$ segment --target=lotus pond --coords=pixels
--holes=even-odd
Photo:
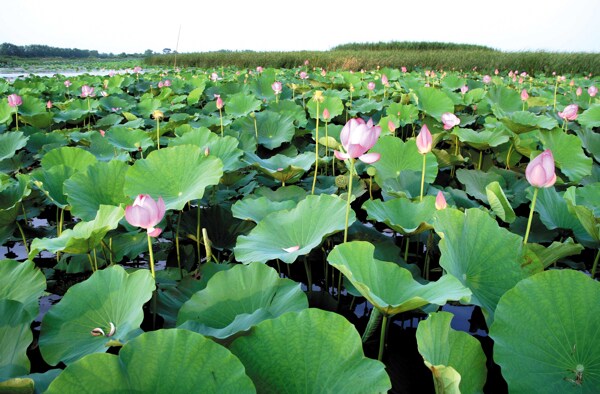
[[[393,69],[353,72],[328,71],[306,65],[291,69],[148,69],[98,76],[34,76],[0,84],[0,374],[0,392],[96,393],[101,392],[435,392],[440,393],[515,392],[597,393],[600,387],[600,286],[596,280],[600,242],[600,102],[596,94],[600,79],[581,75],[531,75],[521,71],[502,70],[494,73]]]

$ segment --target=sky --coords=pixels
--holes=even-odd
[[[203,52],[221,50],[287,51],[304,50],[327,50],[337,45],[352,42],[433,41],[479,44],[505,51],[539,50],[565,52],[600,52],[600,0],[594,0],[457,0],[394,0],[390,1],[372,0],[298,0],[293,2],[264,0],[245,1],[157,0],[138,1],[128,0],[11,0],[3,2],[0,15],[0,41],[20,45],[42,44],[55,47],[97,50],[104,53],[142,53],[149,49],[157,53],[166,48],[182,52]]]

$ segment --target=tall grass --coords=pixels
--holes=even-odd
[[[349,70],[372,69],[379,67],[399,68],[405,65],[408,69],[423,68],[453,70],[471,70],[476,67],[479,72],[491,72],[495,69],[525,71],[531,74],[548,74],[555,72],[562,74],[600,74],[600,54],[592,53],[519,52],[501,52],[489,49],[472,49],[455,48],[451,49],[424,49],[380,50],[364,49],[358,50],[338,49],[330,51],[266,52],[253,52],[249,51],[237,52],[216,52],[177,54],[177,65],[185,67],[215,68],[225,66],[233,66],[241,68],[254,68],[258,66],[280,68],[293,68],[302,65],[305,60],[310,60],[310,67],[319,67],[329,70]],[[173,66],[175,55],[160,55],[146,58],[144,62],[148,65]]]
[[[362,43],[351,43],[335,46],[331,51],[358,50],[382,51],[385,50],[415,50],[419,51],[430,50],[471,50],[492,51],[496,51],[495,49],[481,45],[455,43],[439,42],[427,42],[394,41],[390,42]]]

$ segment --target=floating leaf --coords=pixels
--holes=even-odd
[[[487,129],[479,131],[475,131],[471,129],[456,128],[450,133],[458,136],[459,140],[479,150],[484,150],[489,148],[498,146],[509,141],[509,135],[504,132],[504,130],[495,131]]]
[[[248,374],[254,382],[258,392],[320,392],[324,390],[334,393],[348,393],[352,392],[371,393],[385,392],[392,387],[383,363],[364,357],[360,337],[353,325],[340,315],[317,309],[306,309],[302,311],[286,313],[278,318],[264,321],[255,327],[249,335],[238,338],[231,344],[230,349],[243,363]]]
[[[252,153],[246,152],[246,158],[248,162],[252,164],[264,173],[283,183],[295,183],[301,178],[303,174],[311,168],[314,163],[314,154],[307,152],[290,157],[280,154],[275,155],[267,159],[263,159]]]
[[[453,113],[454,111],[454,104],[447,94],[440,90],[433,88],[424,87],[417,90],[418,104],[419,109],[420,109],[428,115],[437,120],[441,119],[441,115],[448,112]]]
[[[297,201],[289,200],[279,202],[277,201],[272,201],[265,197],[260,197],[258,198],[245,198],[236,202],[232,207],[232,212],[235,217],[245,220],[251,220],[257,223],[269,214],[277,211],[293,209],[297,205]]]
[[[128,274],[121,266],[115,265],[96,272],[87,280],[72,286],[58,304],[52,307],[44,317],[39,341],[40,349],[45,361],[51,365],[55,365],[60,361],[69,364],[88,354],[102,352],[106,352],[108,341],[117,341],[124,343],[132,336],[137,335],[143,318],[142,306],[150,299],[155,288],[154,282],[148,270],[141,270]],[[115,328],[114,334],[108,337],[103,335],[95,336],[90,333],[96,328],[101,328],[107,335],[111,328],[111,322]]]
[[[254,385],[246,374],[242,363],[225,348],[199,334],[185,330],[165,329],[142,334],[123,346],[118,355],[106,354],[91,354],[68,366],[50,385],[47,393],[59,393],[136,392],[168,392],[173,394],[198,392],[213,393],[220,392],[243,393],[255,393]]]
[[[589,128],[594,128],[600,126],[600,105],[593,105],[577,117],[577,122],[583,126]]]
[[[565,257],[579,254],[585,249],[582,245],[574,243],[574,242],[570,237],[564,242],[553,242],[550,246],[546,247],[538,244],[527,244],[527,247],[537,255],[541,262],[544,268],[546,268]]]
[[[416,335],[419,352],[423,357],[426,365],[432,371],[437,393],[483,393],[483,387],[487,377],[486,357],[478,340],[465,332],[458,331],[451,329],[452,314],[448,312],[437,312],[429,315],[427,319],[420,322],[417,329]],[[445,381],[450,381],[457,390],[439,390],[445,386]]]
[[[435,204],[435,197],[431,196],[425,196],[422,202],[413,202],[405,198],[398,198],[389,200],[384,202],[380,200],[368,200],[362,205],[368,214],[368,219],[372,219],[384,223],[397,232],[406,235],[417,234],[432,228],[433,215],[436,211]]]
[[[304,200],[300,201],[296,207],[290,210],[271,213],[262,220],[258,224],[248,235],[239,237],[234,252],[237,260],[244,263],[255,262],[265,262],[269,260],[279,259],[289,264],[293,263],[298,256],[307,254],[322,242],[323,238],[345,228],[345,222],[346,202],[338,197],[323,194],[318,196],[307,196]],[[283,249],[299,245],[299,250],[292,252],[287,252]],[[354,223],[355,215],[351,210],[348,224]]]
[[[249,265],[238,265],[226,271],[216,273],[208,283],[206,288],[196,293],[181,307],[177,320],[177,325],[211,337],[223,339],[240,332],[245,331],[265,320],[274,318],[286,312],[293,311],[299,311],[308,307],[308,302],[305,294],[298,283],[286,278],[280,278],[275,270],[261,263],[253,263]]]
[[[600,284],[580,272],[569,270],[552,270],[542,272],[522,281],[504,295],[498,304],[494,323],[490,329],[490,335],[494,341],[494,359],[502,368],[502,374],[513,392],[539,392],[542,387],[545,392],[562,393],[595,393],[600,385],[600,348],[597,344],[600,340],[600,304],[594,301],[600,299]]]
[[[380,138],[376,145],[369,151],[381,154],[381,159],[371,165],[376,168],[375,180],[378,184],[382,185],[386,179],[394,179],[401,175],[402,170],[422,171],[423,157],[417,150],[416,143],[414,139],[403,142],[400,138],[389,136],[385,136]],[[430,183],[434,182],[438,171],[438,166],[436,158],[433,153],[428,153],[426,160],[425,182]]]
[[[150,147],[154,146],[154,142],[147,133],[141,130],[119,125],[111,127],[106,133],[106,137],[109,143],[118,149],[122,149],[131,152],[135,152],[140,149],[145,150]]]
[[[243,92],[239,92],[228,96],[225,100],[224,107],[225,113],[229,116],[233,118],[239,118],[244,117],[251,113],[259,110],[261,106],[261,101],[257,99],[252,95],[249,95]]]
[[[77,171],[81,171],[85,169],[96,162],[97,160],[93,154],[83,149],[75,147],[61,147],[50,151],[44,155],[41,161],[41,166],[46,170],[48,170],[55,166],[63,165]]]

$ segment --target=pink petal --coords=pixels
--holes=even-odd
[[[360,156],[359,159],[360,160],[365,163],[367,164],[371,164],[379,160],[381,156],[379,153],[367,153]]]
[[[335,156],[338,160],[343,161],[349,158],[349,156],[345,153],[340,152],[336,150],[335,149],[334,154]]]
[[[297,246],[293,246],[288,248],[281,248],[285,251],[289,253],[295,252],[296,251],[300,249],[300,247],[299,245],[295,245]]]
[[[158,228],[154,228],[152,227],[147,229],[148,235],[151,237],[157,237],[162,233],[162,229]]]

